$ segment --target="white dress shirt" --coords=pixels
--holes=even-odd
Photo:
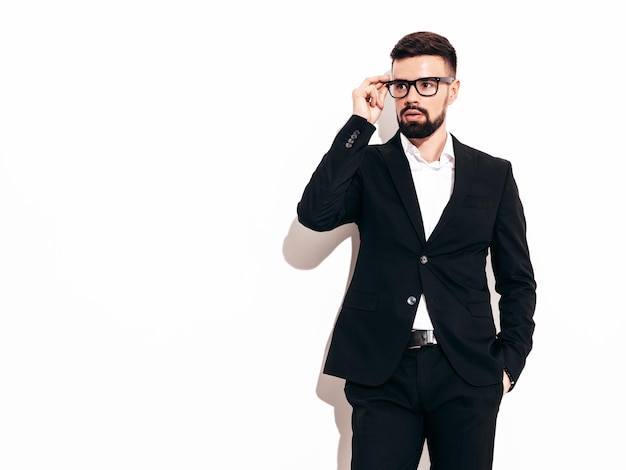
[[[439,220],[443,211],[449,200],[454,184],[454,169],[455,157],[451,138],[448,133],[445,145],[439,160],[429,163],[422,158],[419,151],[405,136],[401,134],[402,145],[408,160],[414,184],[420,207],[426,239],[428,240]],[[429,330],[434,329],[428,312],[428,308],[423,294],[422,293],[412,329]]]

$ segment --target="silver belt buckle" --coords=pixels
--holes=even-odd
[[[434,334],[434,330],[426,330],[425,333],[425,340],[427,345],[431,345],[436,344],[436,340]]]

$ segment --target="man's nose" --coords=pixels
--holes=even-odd
[[[421,95],[418,93],[417,88],[417,84],[411,84],[409,87],[408,92],[405,98],[406,101],[413,102],[417,102],[421,99]]]

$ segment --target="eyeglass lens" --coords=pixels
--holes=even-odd
[[[423,96],[431,96],[436,94],[438,89],[438,80],[434,79],[420,79],[413,81],[404,81],[400,80],[392,82],[389,87],[389,90],[392,97],[397,98],[402,98],[408,95],[411,85],[415,86],[419,94]]]

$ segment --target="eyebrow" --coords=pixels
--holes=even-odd
[[[426,79],[437,78],[441,78],[438,76],[424,76],[426,77],[415,78],[417,79],[399,78],[394,78],[391,80],[389,81],[416,81]]]

